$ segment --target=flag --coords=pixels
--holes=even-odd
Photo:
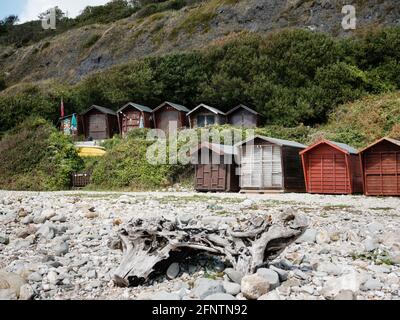
[[[72,131],[77,130],[77,121],[76,114],[73,114],[71,122],[71,129]]]
[[[65,114],[64,113],[64,106],[63,99],[61,99],[61,118],[63,118]]]

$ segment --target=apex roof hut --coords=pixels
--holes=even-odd
[[[362,168],[363,175],[364,191],[366,195],[377,196],[400,196],[400,141],[385,137],[362,149],[359,154]]]
[[[68,115],[59,119],[57,125],[58,129],[65,135],[72,136],[73,139],[77,139],[79,135],[83,133],[83,120],[81,116],[75,113],[74,114]]]
[[[361,168],[357,150],[345,144],[327,140],[322,140],[304,150],[300,153],[302,158],[305,179],[306,181],[307,192],[311,193],[330,194],[347,194],[362,193],[363,189]]]
[[[162,130],[167,133],[171,130],[176,127],[177,129],[187,127],[187,116],[186,116],[189,111],[186,107],[181,105],[169,102],[165,102],[153,110],[153,114],[154,128]]]
[[[146,106],[130,102],[117,111],[119,128],[121,134],[124,138],[131,130],[138,128],[153,128],[152,118],[152,114],[153,110]]]
[[[261,117],[259,113],[252,109],[242,104],[239,105],[228,112],[227,113],[227,122],[232,125],[245,128],[255,128],[260,126],[261,121]]]
[[[307,147],[306,146],[296,142],[262,136],[255,136],[238,144],[240,163],[240,186],[242,192],[304,192],[305,188],[304,177],[299,152]]]
[[[116,134],[118,133],[118,121],[116,112],[110,109],[95,105],[92,105],[87,111],[82,114],[83,120],[83,127],[86,140],[87,139],[100,140],[112,138]]]
[[[190,128],[199,128],[208,126],[213,125],[221,125],[226,123],[226,114],[223,112],[213,107],[203,104],[201,104],[187,114],[188,118],[189,118]]]
[[[235,163],[235,157],[237,154],[237,148],[233,146],[209,143],[210,142],[204,142],[198,146],[198,148],[192,153],[192,157],[200,164],[195,165],[195,180],[194,184],[197,191],[204,192],[235,192],[239,191],[239,178],[236,172],[237,167]]]

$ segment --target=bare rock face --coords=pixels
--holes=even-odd
[[[270,260],[275,258],[288,246],[304,233],[308,225],[308,221],[303,215],[290,212],[273,218],[272,216],[257,217],[243,221],[241,225],[237,224],[226,229],[218,228],[211,228],[204,226],[183,226],[173,221],[169,221],[163,218],[154,218],[145,220],[135,219],[123,226],[118,235],[122,246],[124,255],[120,265],[114,273],[114,283],[119,286],[139,285],[148,281],[153,272],[169,259],[181,260],[188,255],[198,252],[205,252],[212,255],[225,257],[226,261],[232,265],[234,270],[244,275],[253,274]],[[178,269],[173,265],[172,269],[167,271],[168,278],[172,278]],[[279,275],[275,274],[276,282],[279,283]]]
[[[232,34],[244,31],[266,33],[289,27],[300,28],[341,35],[352,34],[349,30],[344,30],[341,25],[344,16],[342,12],[343,1],[242,0],[232,4],[219,5],[214,1],[201,8],[197,6],[184,8],[178,11],[169,10],[159,19],[153,19],[153,15],[142,19],[134,15],[126,19],[108,24],[98,24],[87,27],[75,28],[54,37],[45,39],[30,46],[19,48],[10,47],[0,48],[0,70],[11,70],[10,78],[12,82],[44,80],[54,78],[75,82],[89,74],[134,59],[151,55],[168,53],[176,51],[196,49]],[[357,12],[357,29],[372,25],[394,26],[399,24],[399,12],[397,0],[365,0],[355,5]],[[205,14],[206,7],[213,13],[209,21],[204,21],[195,32],[190,32],[184,27],[186,22],[191,20],[194,15]],[[85,44],[92,36],[101,36],[94,46],[85,49]],[[160,42],[154,40],[162,35]],[[130,39],[122,42],[121,39]],[[39,49],[40,55],[36,54]]]
[[[241,289],[242,287],[242,294],[248,299],[252,300],[256,300],[262,296],[268,293],[270,289],[270,283],[263,277],[257,274],[246,276],[242,279]]]

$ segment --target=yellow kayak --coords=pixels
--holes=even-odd
[[[78,147],[78,152],[79,156],[84,157],[100,157],[105,155],[106,153],[105,148],[101,147],[88,146],[86,147]]]

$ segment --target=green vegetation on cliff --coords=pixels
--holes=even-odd
[[[132,101],[153,107],[166,100],[183,104],[191,108],[200,103],[206,103],[227,111],[240,103],[252,106],[262,114],[266,124],[290,127],[303,124],[312,126],[325,123],[329,115],[338,105],[356,100],[369,94],[376,94],[400,89],[400,52],[400,28],[387,28],[369,32],[356,38],[337,39],[325,34],[301,30],[288,30],[272,34],[266,37],[245,33],[228,41],[214,45],[202,50],[146,58],[129,62],[89,76],[74,86],[56,84],[48,81],[39,85],[25,84],[9,87],[0,94],[0,130],[5,131],[13,127],[29,114],[44,116],[48,120],[57,121],[60,100],[63,96],[67,112],[81,112],[93,104],[99,104],[116,110],[128,101]]]
[[[18,190],[56,190],[69,188],[70,173],[81,170],[93,172],[92,185],[88,188],[96,190],[153,190],[168,187],[175,183],[191,184],[193,169],[192,165],[177,164],[154,165],[147,162],[147,148],[155,142],[147,140],[148,129],[139,129],[134,131],[125,139],[116,137],[103,143],[107,151],[106,157],[85,159],[84,161],[78,157],[71,140],[56,131],[49,123],[42,119],[29,119],[16,128],[6,133],[0,141],[0,188]],[[308,145],[322,137],[350,144],[358,148],[365,146],[377,139],[386,136],[400,139],[400,91],[390,93],[368,96],[356,101],[339,106],[330,116],[327,124],[313,127],[301,125],[294,127],[286,127],[279,125],[269,125],[255,130],[257,134],[292,140]],[[217,131],[236,129],[245,139],[245,133],[240,129],[228,126],[212,127]],[[199,134],[199,130],[187,130],[193,131]],[[183,143],[179,140],[178,146]]]
[[[111,140],[107,147],[108,150],[107,155],[100,159],[93,169],[92,182],[92,188],[109,189],[146,190],[167,187],[177,182],[181,182],[181,178],[192,168],[182,165],[172,165],[168,164],[156,165],[150,164],[147,160],[146,156],[148,148],[155,142],[146,140],[146,130],[139,129],[131,134],[125,139],[118,138]]]
[[[156,13],[171,10],[178,10],[188,5],[203,1],[201,0],[113,0],[103,5],[86,7],[78,17],[74,18],[68,18],[61,10],[57,8],[57,28],[54,30],[43,30],[41,26],[41,20],[30,21],[22,24],[16,24],[18,17],[13,15],[0,20],[0,45],[14,45],[18,47],[33,44],[43,39],[63,33],[74,28],[96,24],[106,24],[120,20],[128,17],[137,12],[139,19]],[[47,13],[42,13],[39,18],[44,18]]]
[[[71,173],[81,168],[83,164],[82,159],[78,156],[73,144],[68,138],[57,131],[51,124],[40,118],[33,118],[26,121],[5,135],[0,141],[0,189],[23,190],[56,190],[69,188]]]
[[[320,134],[326,136],[327,138],[350,144],[359,148],[364,147],[378,139],[387,136],[400,140],[400,91],[381,95],[369,96],[351,103],[346,104],[339,107],[331,115],[327,125],[322,128]]]

